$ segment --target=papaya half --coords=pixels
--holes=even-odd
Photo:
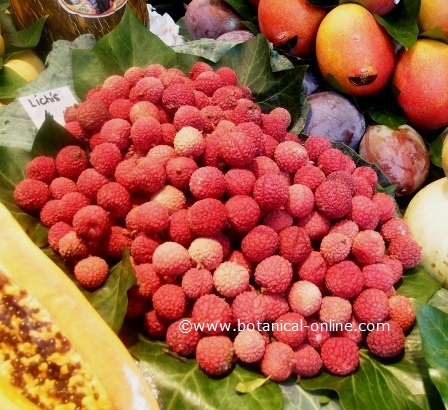
[[[42,17],[47,16],[39,45],[46,55],[51,49],[53,42],[60,39],[72,41],[82,34],[93,34],[97,40],[117,26],[123,15],[125,10],[124,4],[129,4],[138,18],[146,26],[149,19],[145,0],[115,0],[111,2],[107,1],[91,1],[75,2],[68,0],[10,0],[10,4],[13,18],[19,29],[21,30],[29,26]],[[92,6],[107,3],[107,9],[99,9]]]
[[[0,409],[54,409],[73,410],[77,409],[94,410],[143,410],[160,408],[149,385],[142,376],[134,360],[122,343],[65,273],[34,244],[9,211],[0,203],[0,387]]]

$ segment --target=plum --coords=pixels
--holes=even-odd
[[[219,0],[193,0],[186,6],[185,23],[188,33],[193,39],[210,38],[215,39],[224,33],[244,28],[240,18],[226,2]]]
[[[364,134],[366,125],[364,117],[357,109],[351,101],[336,92],[330,91],[317,92],[307,97],[307,101],[311,106],[303,132],[308,135],[319,135],[324,137],[333,142],[341,142],[356,150],[360,140]]]
[[[366,161],[376,164],[384,173],[389,178],[392,183],[397,185],[396,195],[401,196],[408,195],[414,192],[422,185],[429,173],[430,161],[429,153],[425,144],[421,136],[414,129],[407,125],[400,126],[395,130],[383,125],[373,125],[368,127],[364,136],[361,141],[359,149],[359,153]]]
[[[316,76],[313,72],[308,70],[305,74],[303,82],[303,93],[307,96],[308,96],[318,91],[319,87],[319,83]]]

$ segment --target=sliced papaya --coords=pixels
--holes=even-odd
[[[8,210],[0,203],[0,402],[0,409],[12,409],[9,403],[21,400],[23,406],[17,403],[16,408],[32,409],[34,405],[41,409],[132,410],[158,409],[158,403],[149,385],[142,376],[135,361],[119,339],[66,274],[32,242]],[[9,387],[3,389],[5,382]]]

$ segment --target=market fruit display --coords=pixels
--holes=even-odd
[[[403,50],[398,57],[394,74],[394,84],[399,91],[398,102],[406,114],[410,124],[423,130],[439,129],[448,125],[448,113],[446,109],[448,105],[448,97],[444,90],[444,84],[448,84],[448,45],[440,41],[428,39],[420,39],[407,51]],[[437,81],[432,80],[437,77]]]
[[[49,245],[69,265],[81,287],[96,289],[107,280],[109,263],[120,258],[124,247],[129,247],[138,284],[129,290],[128,317],[138,320],[149,337],[166,339],[169,349],[180,356],[194,356],[203,372],[216,376],[229,373],[235,362],[258,362],[262,375],[281,382],[293,375],[311,377],[318,375],[323,367],[332,374],[343,376],[353,373],[359,366],[359,346],[366,346],[376,357],[395,357],[405,350],[405,335],[416,318],[409,301],[391,309],[389,302],[404,271],[417,265],[421,256],[419,246],[409,235],[380,233],[387,223],[397,218],[395,200],[387,194],[375,191],[379,176],[370,166],[356,166],[354,160],[332,146],[328,139],[314,135],[303,141],[286,130],[292,118],[287,110],[279,106],[265,114],[253,100],[250,88],[240,85],[236,73],[229,67],[214,69],[204,61],[191,65],[189,74],[154,63],[144,68],[128,67],[123,76],[113,75],[87,94],[86,100],[66,111],[68,130],[77,124],[79,144],[64,146],[54,157],[37,156],[26,166],[27,177],[16,185],[13,196],[18,206],[36,215],[48,228]],[[308,321],[315,321],[316,330],[337,325],[329,339],[312,345],[307,343]],[[312,371],[299,365],[302,349],[312,351],[317,360]],[[252,336],[236,337],[233,329],[243,326],[254,332]],[[346,326],[368,326],[369,335],[360,328],[355,340]],[[111,108],[124,99],[131,101],[125,110],[117,111]],[[406,316],[406,327],[393,318]],[[321,267],[319,276],[315,271],[316,259]],[[184,331],[185,322],[193,326]],[[275,299],[282,301],[280,310]]]
[[[77,8],[77,2],[73,2],[62,0],[55,0],[42,2],[39,0],[33,0],[25,3],[19,0],[10,0],[10,4],[13,17],[20,30],[28,27],[41,17],[48,16],[45,25],[41,41],[41,47],[47,54],[51,49],[52,43],[58,39],[73,40],[82,34],[91,33],[98,39],[113,29],[121,19],[125,10],[124,4],[129,3],[137,17],[141,20],[143,24],[147,24],[148,20],[148,15],[146,4],[143,0],[130,0],[129,2],[118,0],[111,2],[106,2],[108,7],[102,8],[94,8],[88,1],[86,5]],[[102,5],[105,2],[94,2]]]
[[[117,337],[63,271],[42,252],[30,239],[4,205],[0,205],[1,236],[2,244],[0,252],[0,271],[2,302],[0,309],[2,320],[0,325],[2,336],[0,347],[2,366],[0,374],[0,404],[2,408],[11,408],[11,402],[23,409],[40,408],[48,409],[63,405],[75,408],[102,409],[157,409],[158,405],[149,387],[129,354]]]
[[[376,93],[386,85],[392,73],[394,67],[395,57],[393,42],[383,27],[378,24],[371,13],[360,5],[347,3],[332,9],[323,20],[318,29],[316,40],[316,56],[320,71],[324,77],[331,74],[346,91],[355,96],[364,96]]]
[[[275,0],[260,0],[258,7],[258,20],[261,33],[277,47],[292,55],[303,57],[309,56],[313,52],[317,31],[322,20],[326,14],[325,9],[313,6],[304,0],[284,2]]]
[[[446,178],[442,178],[429,184],[423,188],[413,197],[408,206],[404,215],[404,218],[407,223],[412,234],[421,247],[421,259],[420,263],[425,269],[430,274],[446,288],[448,283],[446,231],[446,214],[448,207],[448,183]]]

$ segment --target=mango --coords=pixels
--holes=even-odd
[[[408,50],[402,50],[398,57],[393,79],[395,86],[399,91],[398,102],[405,113],[409,123],[420,130],[435,130],[448,125],[448,95],[447,91],[448,85],[448,45],[440,41],[425,39],[420,39]]]
[[[31,50],[27,50],[16,54],[6,61],[4,67],[10,68],[27,81],[30,81],[36,78],[45,68],[44,64],[38,56]]]
[[[317,32],[316,45],[316,55],[319,68],[324,77],[331,74],[346,91],[355,96],[363,96],[375,94],[385,86],[392,74],[395,60],[394,46],[392,40],[383,27],[378,24],[370,11],[357,4],[347,3],[336,7],[324,18]]]
[[[446,37],[448,37],[448,2],[445,0],[421,0],[421,4],[417,22],[419,27],[420,32],[424,32],[437,27],[441,28]]]

